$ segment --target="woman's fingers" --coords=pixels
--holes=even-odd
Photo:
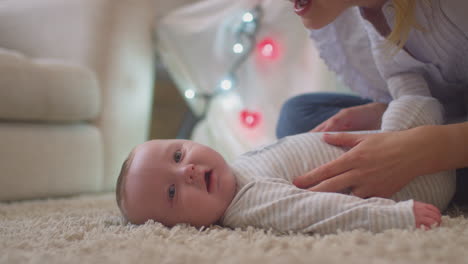
[[[336,176],[345,172],[349,170],[346,153],[342,156],[335,160],[318,167],[303,175],[297,177],[293,180],[293,184],[300,188],[307,188],[315,185],[323,181]]]
[[[344,122],[342,122],[342,118],[339,117],[339,113],[334,116],[331,117],[314,128],[311,132],[319,132],[338,131],[343,130],[346,128],[340,124]]]
[[[333,166],[333,162],[332,161],[332,165],[326,164],[322,166],[312,170],[309,172],[303,175],[297,177],[293,180],[293,184],[299,188],[307,188],[315,185],[336,175],[337,175],[343,171],[341,171],[337,170],[337,168]]]
[[[345,153],[337,159],[312,170],[309,172],[294,179],[293,184],[300,188],[308,188],[317,184],[321,183],[323,181],[341,174],[353,168],[353,162],[350,161],[349,155]],[[338,134],[325,134],[324,138],[327,143],[339,146],[348,147],[352,147],[359,143],[363,138],[355,135],[344,133]]]
[[[322,192],[335,192],[344,193],[348,194],[350,190],[352,191],[353,184],[354,182],[352,173],[348,172],[345,172],[345,173],[323,181],[316,185],[308,189],[311,191]]]
[[[323,122],[317,126],[312,130],[310,131],[313,132],[322,132],[322,130],[325,126],[326,125],[326,121],[324,122]]]
[[[341,191],[345,188],[352,187],[353,194],[362,198],[373,196],[388,198],[400,190],[415,177],[422,174],[423,169],[427,168],[418,160],[421,155],[421,150],[426,146],[419,144],[414,144],[411,142],[418,142],[419,135],[417,130],[408,130],[403,132],[361,134],[339,133],[327,133],[322,137],[326,143],[340,147],[349,148],[349,150],[337,159],[312,170],[309,172],[296,178],[293,183],[300,188],[309,188],[316,191]],[[352,175],[353,182],[345,181],[341,179],[343,174]],[[332,181],[319,185],[322,182],[337,177]],[[414,166],[415,163],[420,164],[420,166]]]
[[[375,190],[373,188],[359,187],[355,187],[351,190],[351,194],[357,197],[363,198],[367,198],[376,196],[374,193]]]
[[[361,142],[365,137],[370,136],[366,134],[357,134],[343,133],[339,133],[337,134],[324,134],[323,138],[326,143],[336,146],[343,147],[351,148],[355,146]]]

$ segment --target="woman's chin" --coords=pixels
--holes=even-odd
[[[303,19],[303,24],[307,29],[314,30],[320,29],[328,25],[331,22],[325,23],[323,22],[311,21],[307,19]]]

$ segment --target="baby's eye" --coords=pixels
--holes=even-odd
[[[182,157],[182,152],[179,150],[175,152],[173,157],[175,162],[177,163],[180,162],[180,161]]]
[[[173,199],[175,196],[176,191],[175,186],[174,184],[170,186],[168,190],[168,194],[170,199]]]

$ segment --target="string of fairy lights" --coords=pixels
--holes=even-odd
[[[185,90],[184,95],[187,100],[191,100],[197,98],[201,98],[205,101],[203,112],[202,110],[201,119],[205,116],[209,108],[210,102],[217,96],[228,91],[235,89],[238,78],[237,73],[239,69],[249,57],[255,49],[256,45],[256,36],[260,28],[260,24],[263,13],[263,10],[260,3],[253,8],[243,13],[240,17],[240,22],[238,27],[235,31],[235,40],[231,47],[234,54],[235,59],[228,69],[226,74],[222,77],[213,92],[200,92],[190,89]]]

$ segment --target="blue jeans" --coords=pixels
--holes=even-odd
[[[468,205],[468,167],[466,168],[457,169],[456,174],[457,172],[456,191],[456,192],[453,200],[455,204],[460,205]]]
[[[332,93],[306,93],[291,98],[284,103],[280,112],[279,118],[276,129],[276,135],[278,139],[287,136],[308,132],[335,114],[342,109],[354,106],[366,104],[372,102],[371,100],[352,95]]]

